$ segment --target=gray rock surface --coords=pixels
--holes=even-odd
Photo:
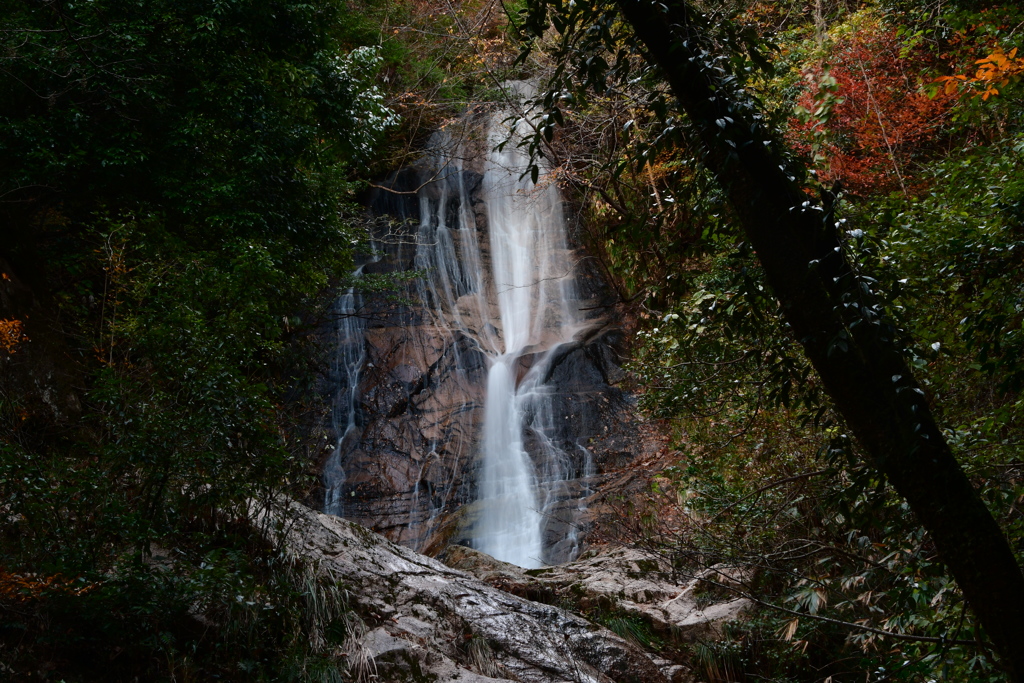
[[[718,638],[725,622],[739,619],[754,606],[748,599],[710,590],[708,586],[739,586],[747,579],[737,571],[715,566],[686,576],[671,570],[662,558],[635,549],[615,547],[589,551],[578,560],[562,565],[528,571],[497,560],[470,548],[453,546],[446,552],[445,561],[449,565],[466,571],[491,584],[517,594],[564,600],[571,596],[581,610],[594,609],[622,612],[641,618],[656,632],[671,633],[674,640],[692,641]]]
[[[501,680],[529,683],[587,683],[626,682],[660,683],[669,681],[647,653],[612,632],[561,609],[512,595],[468,574],[396,544],[354,523],[314,511],[293,501],[280,501],[274,509],[253,511],[254,520],[276,544],[338,582],[349,592],[352,608],[365,620],[368,630],[352,646],[381,681],[422,680],[480,683]]]

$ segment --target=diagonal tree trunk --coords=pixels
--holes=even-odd
[[[763,124],[751,99],[712,63],[696,27],[701,18],[683,1],[615,0],[652,63],[659,65],[682,109],[699,131],[706,165],[726,190],[729,200],[759,258],[768,281],[782,305],[785,318],[821,378],[825,388],[869,458],[907,502],[927,530],[1014,681],[1024,681],[1024,576],[1002,531],[956,461],[902,355],[891,325],[886,323],[871,292],[854,274],[841,249],[830,207],[811,200],[790,168],[779,144]]]

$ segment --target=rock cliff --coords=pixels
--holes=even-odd
[[[468,117],[462,130],[435,138],[433,153],[388,178],[370,201],[378,226],[376,254],[361,268],[363,274],[404,273],[419,275],[399,297],[373,296],[344,311],[347,320],[357,319],[358,324],[339,324],[339,346],[359,344],[354,353],[359,368],[337,367],[328,384],[354,397],[354,405],[335,409],[347,413],[336,421],[337,441],[325,462],[333,477],[327,510],[376,530],[394,541],[432,555],[440,552],[450,543],[472,543],[468,535],[478,511],[475,505],[488,367],[503,334],[491,277],[491,250],[484,176],[488,145],[479,133],[487,116]],[[536,363],[544,363],[545,427],[527,426],[522,437],[538,478],[543,518],[543,563],[554,564],[576,556],[591,520],[586,503],[600,487],[600,472],[632,459],[638,441],[630,396],[615,385],[624,377],[618,363],[622,334],[611,314],[615,300],[584,253],[572,248],[562,258],[574,268],[575,306],[581,321],[572,340],[553,349],[541,339],[515,359],[520,382]]]

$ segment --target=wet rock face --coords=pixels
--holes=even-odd
[[[344,515],[412,547],[425,547],[428,534],[437,534],[445,520],[431,526],[431,515],[449,517],[470,499],[473,461],[470,455],[478,434],[484,397],[485,359],[471,341],[460,335],[445,338],[430,327],[408,327],[398,324],[366,329],[367,365],[360,384],[361,412],[365,422],[344,461],[347,488],[343,489]]]
[[[350,522],[281,499],[273,509],[254,511],[254,523],[265,531],[271,541],[345,587],[351,599],[350,605],[365,625],[365,631],[349,644],[349,662],[360,657],[370,663],[379,680],[426,680],[483,683],[490,681],[518,681],[522,683],[667,683],[667,678],[652,657],[614,633],[561,609],[512,595],[440,562],[397,545]]]
[[[335,459],[342,473],[331,512],[376,530],[394,541],[428,554],[437,554],[452,541],[466,543],[478,508],[475,502],[488,371],[501,330],[490,273],[487,207],[482,192],[484,143],[469,142],[457,164],[428,159],[396,173],[382,184],[395,191],[377,191],[370,203],[379,225],[377,258],[363,265],[363,274],[446,270],[442,285],[429,276],[412,283],[398,298],[368,297],[361,308],[362,325],[358,332],[363,351],[352,421],[338,420]],[[603,315],[613,302],[609,291],[578,249],[570,259],[585,266],[577,269],[577,286],[587,318],[573,341],[546,355],[547,348],[517,358],[517,382],[537,363],[545,363],[543,388],[550,396],[544,429],[524,427],[523,441],[536,470],[544,513],[544,563],[564,562],[578,554],[590,520],[585,505],[598,491],[605,452],[620,459],[629,451],[634,429],[631,398],[614,385],[622,379],[618,350],[623,335]],[[454,263],[431,256],[443,250],[456,256]],[[480,262],[466,263],[467,253]]]

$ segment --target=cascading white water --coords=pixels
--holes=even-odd
[[[323,467],[324,491],[324,510],[330,514],[344,515],[343,502],[340,493],[345,482],[345,473],[340,460],[345,444],[353,435],[357,428],[358,392],[358,378],[365,360],[365,351],[362,338],[364,323],[359,310],[362,305],[362,297],[356,287],[352,285],[335,304],[335,314],[337,318],[337,337],[339,342],[332,369],[338,389],[334,398],[332,421],[337,440]],[[361,265],[352,276],[358,279],[362,273]]]
[[[451,371],[459,383],[469,383],[455,337],[457,332],[470,336],[486,348],[493,348],[496,342],[487,323],[486,289],[475,222],[470,210],[462,165],[457,143],[442,130],[433,137],[431,147],[434,152],[432,179],[425,188],[421,188],[418,198],[420,221],[416,231],[414,267],[425,274],[415,281],[416,298],[422,303],[433,324],[433,330],[452,355]],[[454,492],[450,480],[442,487],[441,502],[421,506],[421,497],[431,497],[430,492],[421,491],[424,469],[433,466],[439,444],[432,437],[426,457],[421,463],[410,506],[409,525],[423,524],[429,527],[435,515]],[[469,408],[464,394],[460,405],[446,406],[451,413]],[[418,521],[418,512],[423,506],[431,511],[426,520]],[[463,446],[460,442],[450,449],[458,456],[462,454]]]
[[[476,548],[497,558],[524,567],[542,566],[544,506],[534,465],[524,445],[523,435],[529,428],[545,446],[549,458],[558,450],[550,445],[549,428],[542,419],[551,393],[543,381],[552,355],[558,345],[571,342],[579,327],[572,264],[567,246],[562,206],[556,185],[544,173],[536,186],[525,176],[530,159],[516,144],[516,134],[500,124],[509,114],[501,111],[492,117],[489,141],[492,150],[487,161],[483,191],[487,207],[494,287],[500,312],[503,347],[488,372],[482,459],[478,478],[479,516],[471,538]],[[524,375],[524,355],[535,355]],[[557,479],[561,472],[547,472],[546,480]],[[511,136],[512,140],[498,150],[497,146]]]
[[[373,453],[373,440],[383,438],[397,451],[408,453],[408,475],[396,471],[395,459],[388,460],[384,481],[408,481],[406,539],[427,539],[452,509],[471,502],[471,512],[464,517],[460,540],[499,559],[526,567],[542,566],[546,557],[570,558],[577,545],[573,523],[584,503],[571,503],[589,491],[569,481],[593,473],[591,456],[567,427],[572,397],[552,382],[552,371],[577,345],[573,337],[587,325],[580,316],[572,253],[568,248],[561,200],[555,183],[542,166],[537,185],[527,175],[529,160],[506,123],[513,112],[504,109],[489,116],[485,147],[468,135],[460,140],[441,130],[431,141],[431,153],[403,176],[410,190],[395,191],[394,200],[379,209],[400,227],[380,242],[387,253],[384,263],[421,272],[410,292],[419,304],[404,310],[387,347],[375,346],[390,387],[406,386],[404,403],[384,417],[366,413],[373,430],[365,435],[358,416],[358,383],[370,337],[380,344],[380,330],[365,329],[359,317],[341,316],[337,375],[344,389],[336,397],[337,448],[324,466],[325,510],[338,514],[359,503],[363,485],[372,480],[364,464],[350,484],[345,479],[348,454]],[[337,304],[343,314],[358,306],[357,294],[351,290]],[[475,487],[462,478],[470,458],[475,458]],[[515,83],[509,88],[523,100],[530,96],[528,84]],[[488,149],[483,161],[471,150]],[[380,397],[380,380],[371,389]]]

